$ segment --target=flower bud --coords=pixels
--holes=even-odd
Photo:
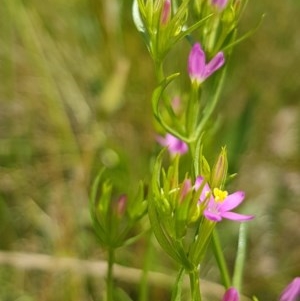
[[[227,289],[225,293],[222,301],[238,301],[240,300],[238,292],[234,287],[229,287],[231,288]]]
[[[166,25],[169,21],[171,16],[171,1],[169,0],[165,0],[163,4],[161,13],[161,17],[160,21],[162,25]]]
[[[220,11],[224,10],[227,4],[228,0],[212,0],[211,2],[213,6],[214,6]]]
[[[211,175],[211,187],[214,188],[221,188],[223,187],[227,176],[228,164],[226,147],[223,147],[220,153],[214,166],[213,167]]]
[[[185,198],[191,189],[192,188],[191,181],[190,179],[185,179],[183,183],[182,184],[180,191],[179,200],[180,204],[183,200],[184,201]]]
[[[117,201],[117,213],[119,217],[123,216],[123,214],[124,214],[126,210],[127,200],[127,196],[124,194],[120,196]]]

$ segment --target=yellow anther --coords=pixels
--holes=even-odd
[[[227,191],[223,191],[217,188],[214,188],[213,192],[214,196],[216,202],[221,202],[225,200],[228,195],[228,192]]]

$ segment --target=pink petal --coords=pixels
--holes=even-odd
[[[232,212],[221,212],[220,215],[223,219],[224,218],[235,221],[246,221],[250,220],[254,218],[254,216],[250,215],[244,215]]]
[[[171,154],[178,154],[176,153],[182,154],[186,153],[188,151],[188,147],[187,144],[176,137],[170,134],[166,134],[166,136],[165,137],[157,136],[156,140],[163,146],[167,146],[170,153]]]
[[[205,179],[201,176],[198,176],[195,181],[195,186],[194,184],[195,190],[198,190],[203,182],[204,180]]]
[[[202,202],[204,202],[207,196],[211,191],[211,190],[208,184],[206,182],[202,190],[199,201]],[[196,192],[199,189],[205,180],[203,177],[199,176],[196,178],[195,185],[194,185]],[[213,200],[212,196],[211,198],[210,196],[210,201]]]
[[[190,52],[188,60],[188,69],[189,75],[192,81],[197,80],[198,82],[202,82],[204,78],[204,74],[206,66],[205,65],[205,54],[201,47],[200,43],[195,43]]]
[[[286,288],[285,288],[280,297],[280,301],[295,301],[298,296],[299,298],[300,294],[300,277],[296,277],[291,283],[290,282]]]
[[[205,209],[203,214],[204,214],[205,217],[210,220],[216,222],[218,222],[222,220],[222,217],[219,212],[215,212],[208,210],[210,209]]]
[[[228,211],[235,208],[239,205],[241,204],[245,197],[245,193],[242,191],[238,191],[234,193],[229,195],[219,207],[221,211]]]
[[[225,61],[224,55],[223,52],[218,52],[212,60],[206,65],[205,70],[205,78],[209,77],[212,74],[221,67],[222,67]]]

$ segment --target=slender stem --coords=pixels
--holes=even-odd
[[[194,301],[201,301],[200,287],[199,278],[200,278],[199,274],[199,270],[197,269],[193,270],[195,271],[190,272],[189,276],[190,278],[191,297],[191,300]]]
[[[165,78],[163,68],[163,63],[159,60],[157,61],[155,61],[155,73],[158,84],[159,83]]]
[[[148,293],[149,289],[148,284],[148,275],[150,264],[153,258],[153,241],[152,241],[154,236],[152,231],[147,232],[147,240],[146,244],[147,244],[146,252],[144,260],[142,277],[141,278],[139,289],[139,300],[142,301],[147,301],[148,299]]]
[[[199,116],[199,107],[200,109],[199,100],[199,87],[194,82],[191,87],[191,92],[189,102],[188,100],[186,119],[186,133],[187,137],[193,137],[194,134],[196,130]],[[192,140],[189,144],[189,149],[191,153],[191,157],[195,160],[196,154],[197,142],[199,137],[197,137],[197,139]],[[197,173],[196,176],[198,175]]]
[[[241,290],[242,283],[242,279],[244,266],[246,254],[247,236],[247,224],[245,223],[241,223],[239,233],[238,248],[237,253],[234,270],[233,283],[234,287],[239,291]]]
[[[226,288],[229,288],[231,286],[231,282],[229,272],[228,267],[225,260],[223,252],[221,248],[220,240],[216,229],[214,229],[212,236],[213,245],[213,249],[215,257],[217,261],[218,266],[220,271],[223,284]]]
[[[198,107],[197,105],[199,101],[198,100],[198,88],[197,84],[193,83],[191,88],[191,92],[189,100],[187,106],[186,125],[186,129],[187,135],[188,137],[192,136],[195,131],[195,130],[197,123],[198,111]]]
[[[195,132],[196,132],[195,136],[198,137],[200,136],[207,122],[211,116],[218,102],[224,83],[226,75],[226,65],[225,67],[222,71],[222,73],[220,76],[220,78],[213,98],[209,105],[205,108],[203,117],[197,128]]]
[[[179,301],[181,300],[182,284],[184,276],[185,269],[183,268],[185,267],[181,267],[178,273],[175,284],[173,288],[172,297],[171,301]]]
[[[113,248],[109,248],[108,251],[108,260],[107,279],[107,300],[105,301],[112,301],[114,300],[113,295],[113,266],[115,258],[115,249]]]

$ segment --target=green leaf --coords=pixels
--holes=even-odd
[[[238,245],[236,259],[234,269],[233,282],[233,286],[239,291],[241,291],[242,282],[244,266],[246,258],[247,240],[247,227],[248,229],[247,223],[241,223],[240,225],[239,234]]]
[[[158,86],[154,91],[152,97],[152,106],[155,117],[158,118],[160,117],[159,110],[159,103],[163,93],[166,88],[174,79],[180,75],[180,73],[175,73],[165,78],[160,82]]]
[[[177,77],[181,74],[179,73],[174,73],[163,80],[154,91],[152,95],[152,107],[154,116],[156,119],[160,124],[167,132],[188,143],[189,142],[193,140],[188,139],[183,133],[173,128],[166,123],[162,117],[159,110],[160,99],[162,98],[162,95],[167,86]]]
[[[93,182],[91,191],[91,195],[89,200],[90,206],[95,204],[96,202],[96,198],[99,185],[102,175],[104,171],[104,169],[101,169]]]
[[[258,23],[254,28],[250,30],[245,34],[239,38],[234,41],[223,48],[223,51],[227,51],[231,49],[234,46],[240,43],[254,34],[258,29],[261,25],[265,16],[265,14],[264,13],[261,17],[260,21]]]
[[[148,212],[150,221],[152,228],[157,240],[166,253],[176,261],[176,262],[181,263],[181,261],[180,257],[174,249],[170,236],[169,238],[164,232],[161,226],[162,222],[159,219],[157,211],[154,202],[154,200],[150,200],[149,203],[148,208]]]
[[[185,273],[185,271],[183,267],[182,267],[179,272],[177,277],[176,280],[172,293],[172,297],[171,301],[181,301],[182,287],[182,283],[184,279]]]
[[[187,29],[181,32],[176,38],[174,42],[174,43],[178,41],[184,37],[189,35],[194,31],[203,25],[207,19],[211,18],[214,14],[210,14],[194,24]]]

